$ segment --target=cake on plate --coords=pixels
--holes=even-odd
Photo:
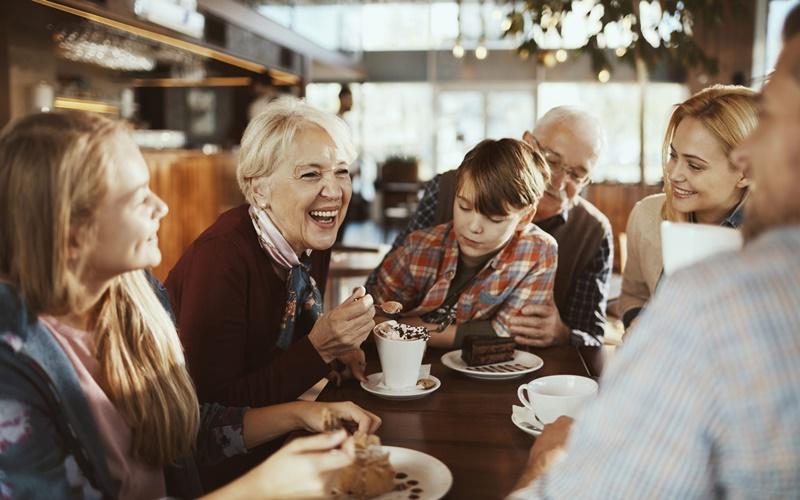
[[[466,336],[463,341],[461,354],[462,360],[469,366],[479,366],[510,361],[514,359],[514,355],[516,343],[512,338],[504,337]]]
[[[333,488],[334,495],[345,495],[351,498],[362,500],[370,499],[388,493],[394,489],[394,482],[395,472],[389,460],[389,454],[382,450],[379,437],[361,432],[357,432],[350,437],[355,450],[355,459],[352,464],[340,470],[334,479]],[[347,429],[349,422],[326,410],[323,414],[324,427],[328,431],[337,430],[343,428]]]

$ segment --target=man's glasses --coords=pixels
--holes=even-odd
[[[551,149],[544,146],[535,138],[533,138],[535,144],[542,153],[553,174],[564,173],[577,185],[582,185],[588,182],[589,178],[589,174],[579,167],[573,167],[565,165],[561,155]]]

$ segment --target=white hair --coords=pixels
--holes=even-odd
[[[587,141],[598,158],[601,156],[606,143],[606,139],[604,130],[599,120],[592,114],[580,108],[573,106],[558,106],[547,111],[536,123],[533,132],[535,137],[537,132],[558,125],[565,125],[569,127],[577,137],[580,137]]]
[[[320,110],[293,96],[283,96],[269,103],[262,113],[258,114],[248,125],[242,138],[236,173],[238,184],[246,200],[251,204],[256,204],[253,195],[253,187],[249,179],[269,177],[285,159],[289,150],[292,146],[295,135],[304,128],[318,126],[328,134],[336,147],[337,161],[345,161],[348,165],[357,157],[348,126],[345,122],[335,115]]]

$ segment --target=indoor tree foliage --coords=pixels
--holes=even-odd
[[[748,0],[658,0],[649,1],[629,0],[524,0],[520,2],[512,0],[513,8],[505,24],[505,36],[516,36],[521,40],[517,50],[523,55],[535,54],[541,49],[532,35],[536,24],[545,29],[555,29],[561,37],[564,21],[568,15],[591,16],[594,25],[603,28],[594,33],[589,32],[587,43],[574,49],[590,54],[594,71],[611,68],[610,59],[616,56],[635,66],[640,73],[652,68],[657,64],[678,64],[687,69],[700,69],[710,74],[716,74],[718,70],[717,58],[707,56],[691,35],[695,26],[700,26],[704,29],[724,29],[725,18],[730,15],[736,16],[749,11]],[[621,45],[610,51],[605,42],[607,25],[616,23],[625,26],[631,36]],[[661,17],[653,20],[653,12],[660,12]],[[642,21],[645,17],[647,24],[643,27]]]

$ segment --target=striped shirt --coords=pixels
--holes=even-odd
[[[512,499],[549,498],[798,498],[800,494],[800,225],[771,231],[746,246],[742,252],[727,254],[666,277],[626,343],[604,373],[599,396],[587,406],[572,428],[566,447],[566,458],[529,486],[510,495]]]
[[[517,314],[526,304],[542,304],[551,301],[557,257],[557,244],[552,237],[534,225],[528,225],[525,229],[516,232],[509,242],[478,273],[474,281],[461,292],[456,310],[456,325],[472,320],[490,320],[494,332],[500,336],[509,336],[510,317]],[[389,254],[381,265],[372,293],[377,303],[393,300],[400,302],[409,316],[419,316],[434,310],[443,304],[458,264],[458,246],[452,222],[411,233],[402,245]]]

